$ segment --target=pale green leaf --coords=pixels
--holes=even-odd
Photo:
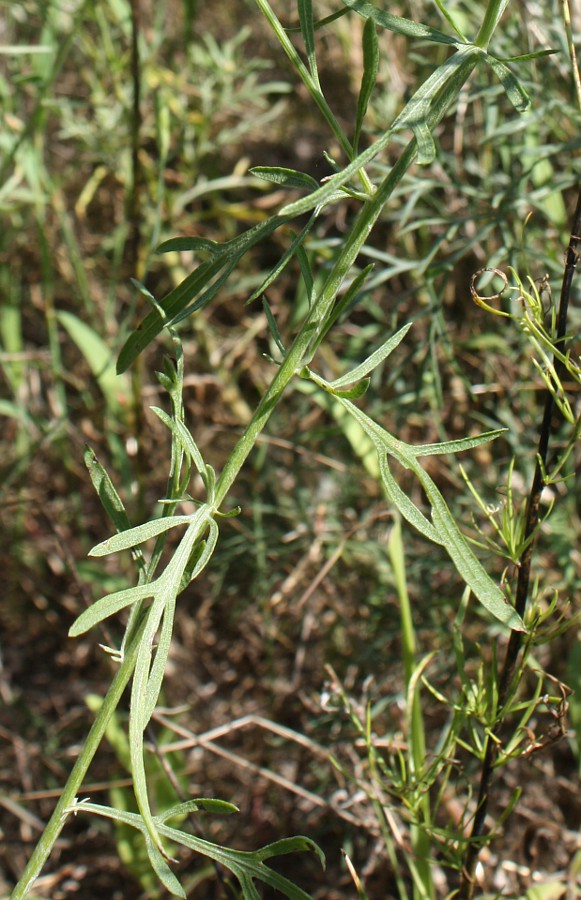
[[[372,160],[390,143],[396,130],[419,128],[422,121],[428,130],[432,130],[441,119],[458,94],[454,84],[464,82],[483,51],[471,45],[460,49],[433,72],[416,92],[392,125],[379,139],[339,172],[332,176],[316,191],[307,196],[285,206],[281,211],[282,215],[297,215],[322,206],[329,202],[331,197]],[[426,112],[426,101],[430,106]]]
[[[145,584],[126,589],[105,596],[95,602],[80,615],[69,629],[69,637],[76,637],[84,633],[95,625],[133,603],[153,596],[155,588],[150,584]]]
[[[73,314],[65,311],[57,311],[57,318],[81,352],[96,379],[110,410],[117,415],[121,414],[129,409],[131,404],[131,389],[128,379],[116,373],[112,353],[103,340],[93,329]]]
[[[363,362],[353,370],[330,383],[333,389],[341,388],[362,378],[370,373],[393,352],[405,337],[410,329],[413,323],[408,323],[386,341]]]
[[[91,549],[88,556],[100,557],[134,547],[178,525],[189,524],[192,518],[189,514],[156,519],[123,531],[100,543]]]

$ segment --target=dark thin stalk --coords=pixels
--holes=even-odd
[[[461,886],[459,896],[462,900],[472,900],[475,888],[474,875],[484,829],[491,789],[492,777],[499,744],[487,737],[481,775],[477,807],[467,851],[465,856]],[[543,416],[539,436],[536,467],[527,502],[524,541],[528,541],[538,527],[540,518],[539,512],[541,495],[544,484],[543,473],[546,469],[555,405],[554,396],[547,389]],[[564,354],[566,330],[571,289],[575,269],[581,253],[581,192],[580,188],[566,259],[558,312],[556,348]],[[510,687],[514,677],[522,644],[523,632],[511,631],[499,683],[497,715],[497,722],[501,722]],[[523,618],[526,611],[529,591],[532,555],[535,541],[531,540],[525,548],[519,561],[515,603],[516,612]],[[557,380],[561,381],[566,371],[563,361],[554,355],[553,360]]]
[[[129,259],[133,277],[140,279],[139,258],[141,239],[140,192],[142,180],[139,154],[141,138],[142,121],[141,106],[141,71],[139,49],[139,38],[140,20],[139,11],[140,0],[131,0],[131,77],[133,89],[133,99],[131,121],[131,177],[132,181],[128,201],[128,220],[130,225],[129,248]]]

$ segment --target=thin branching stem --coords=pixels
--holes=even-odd
[[[524,536],[524,549],[519,560],[515,602],[516,611],[523,618],[526,611],[529,593],[532,556],[535,544],[533,536],[538,528],[540,517],[540,504],[548,455],[555,405],[553,393],[547,389],[542,421],[540,426],[536,465],[527,503]],[[477,806],[470,839],[464,862],[462,884],[460,892],[460,900],[472,900],[475,888],[474,874],[483,835],[491,790],[492,775],[499,747],[498,743],[487,738],[481,774]],[[566,259],[561,291],[557,323],[556,354],[552,357],[558,384],[567,371],[563,358],[570,297],[573,278],[581,252],[581,192],[580,188]],[[517,666],[522,644],[523,632],[512,631],[509,639],[499,682],[497,713],[497,721],[501,722],[504,709]]]

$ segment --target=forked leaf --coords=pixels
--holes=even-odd
[[[356,120],[353,142],[353,147],[355,154],[358,148],[361,131],[371,95],[376,83],[379,64],[379,53],[378,42],[375,24],[371,17],[366,20],[362,37],[363,59],[363,72],[360,90],[357,103]]]
[[[373,19],[376,24],[393,32],[413,38],[421,38],[440,43],[452,45],[457,45],[459,42],[457,37],[450,36],[436,29],[384,11],[379,9],[366,0],[341,0],[345,5],[364,17]]]
[[[164,824],[161,816],[155,816],[155,823],[161,835],[173,843],[182,845],[193,851],[213,860],[230,871],[240,884],[245,900],[256,900],[259,896],[253,881],[260,881],[275,889],[290,900],[311,900],[310,896],[298,886],[266,865],[264,861],[276,855],[284,855],[295,852],[314,852],[324,866],[324,855],[318,846],[308,838],[300,836],[285,839],[253,852],[240,851],[224,847]],[[84,801],[68,811],[93,813],[136,828],[144,834],[151,862],[164,884],[178,896],[184,895],[175,888],[169,867],[157,848],[152,844],[143,819],[138,814]]]
[[[372,441],[378,454],[381,478],[387,494],[407,520],[433,541],[444,546],[462,578],[482,605],[497,619],[514,630],[527,631],[521,618],[475,556],[461,532],[436,485],[418,461],[415,448],[397,439],[371,419],[349,400],[337,396],[337,401],[359,424],[364,432]],[[387,460],[387,454],[415,473],[422,486],[432,510],[432,524],[426,518],[401,489],[391,474]],[[332,393],[332,386],[319,376],[310,373],[313,381]]]
[[[258,166],[250,169],[250,173],[261,179],[292,189],[305,189],[310,191],[314,189],[318,188],[319,184],[312,176],[294,169],[282,167],[272,167]]]

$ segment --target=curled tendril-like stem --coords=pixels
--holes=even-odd
[[[506,317],[511,317],[510,313],[498,309],[491,305],[492,302],[501,300],[503,294],[508,287],[508,278],[502,270],[494,267],[486,267],[480,269],[473,274],[471,279],[470,288],[471,294],[474,301],[478,306],[495,315]],[[501,278],[503,282],[503,287],[498,291],[490,295],[484,296],[480,294],[476,288],[476,282],[481,276],[489,272]]]

